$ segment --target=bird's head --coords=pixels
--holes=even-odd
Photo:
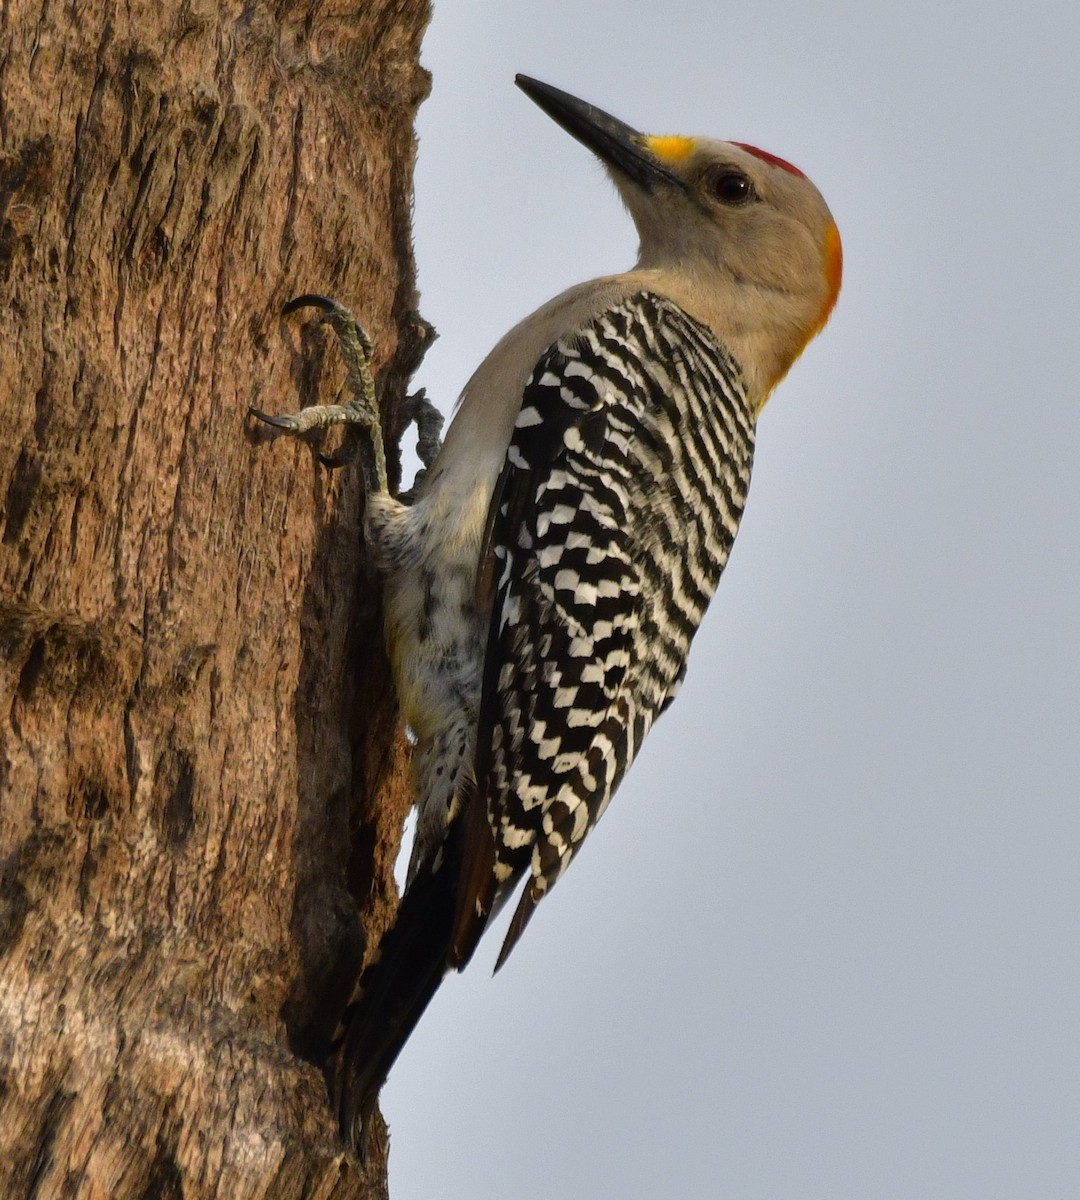
[[[824,326],[835,304],[841,285],[842,251],[838,229],[819,191],[803,173],[785,160],[746,144],[701,138],[644,135],[592,105],[521,74],[517,85],[560,125],[590,149],[604,162],[635,222],[640,239],[639,270],[655,273],[671,294],[729,344],[745,371],[758,375],[753,389],[762,403],[814,335]]]

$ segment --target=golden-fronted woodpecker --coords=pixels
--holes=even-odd
[[[385,577],[386,631],[403,714],[415,736],[416,838],[401,908],[346,1014],[337,1088],[343,1133],[353,1140],[367,1119],[390,1067],[447,969],[467,963],[492,914],[520,884],[524,885],[498,960],[501,966],[543,896],[562,875],[685,675],[689,647],[730,552],[748,491],[757,416],[777,383],[828,318],[840,289],[842,255],[837,227],[816,187],[791,163],[743,143],[641,134],[588,103],[521,75],[521,90],[605,163],[637,227],[641,251],[633,269],[572,287],[519,324],[499,342],[468,382],[440,452],[410,506],[387,493],[366,338],[344,308],[318,297],[302,297],[292,305],[320,304],[340,337],[355,395],[350,404],[264,420],[295,432],[343,420],[361,426],[368,492],[365,534]]]

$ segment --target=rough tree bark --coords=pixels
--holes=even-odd
[[[334,395],[344,375],[326,327],[279,313],[293,293],[322,290],[354,306],[373,336],[385,424],[392,443],[402,432],[406,383],[424,348],[425,328],[417,315],[410,237],[413,119],[429,83],[417,60],[429,0],[320,0],[57,5],[13,0],[0,5],[0,905],[0,1193],[3,1197],[368,1197],[385,1195],[385,1140],[376,1143],[368,1176],[341,1148],[317,1060],[363,958],[397,902],[390,870],[407,801],[402,744],[381,644],[377,596],[362,558],[360,472],[325,470],[309,447],[264,438],[245,415],[249,404],[279,412]]]

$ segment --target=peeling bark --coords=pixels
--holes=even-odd
[[[385,1195],[385,1139],[376,1139],[367,1175],[341,1148],[318,1064],[363,958],[397,905],[391,870],[406,806],[405,755],[382,645],[378,597],[362,554],[360,471],[326,471],[308,446],[269,440],[245,416],[249,405],[276,412],[331,398],[345,378],[329,330],[279,312],[294,293],[324,291],[355,307],[376,343],[375,369],[391,448],[405,426],[405,388],[426,343],[417,311],[410,236],[414,114],[429,85],[417,58],[429,0],[133,5],[91,0],[72,9],[19,0],[0,7],[0,690],[0,1194],[6,1197],[363,1198]]]

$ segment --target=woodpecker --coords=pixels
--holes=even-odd
[[[836,224],[816,187],[788,161],[744,143],[645,134],[559,89],[519,74],[517,84],[538,106],[604,162],[637,228],[641,248],[634,268],[572,287],[520,323],[498,343],[467,383],[441,449],[409,506],[387,491],[367,336],[345,308],[322,297],[302,296],[288,307],[320,306],[339,337],[353,390],[349,403],[263,419],[295,434],[342,420],[358,426],[364,447],[367,542],[384,575],[386,633],[404,719],[415,735],[416,837],[399,914],[364,973],[346,1017],[335,1086],[343,1135],[356,1144],[387,1073],[446,971],[467,964],[492,914],[521,887],[497,965],[501,967],[541,900],[565,871],[608,803],[656,718],[670,705],[685,675],[690,645],[730,553],[748,492],[757,418],[771,392],[829,317],[841,288],[842,250]]]

